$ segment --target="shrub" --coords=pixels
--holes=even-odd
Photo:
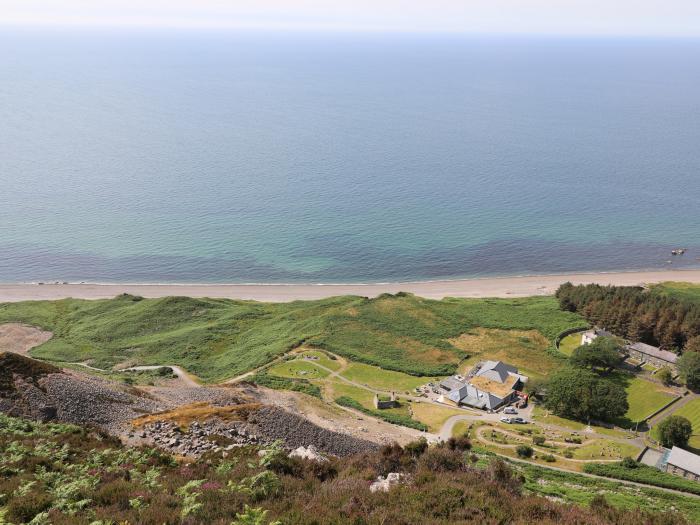
[[[693,431],[690,421],[684,417],[680,416],[670,416],[662,421],[658,426],[658,431],[659,439],[662,445],[667,448],[672,448],[673,446],[686,447]]]
[[[544,445],[545,441],[546,441],[544,436],[539,436],[535,435],[537,436],[533,436],[532,440],[534,445],[540,445],[538,446]]]
[[[422,437],[417,440],[410,442],[404,446],[404,449],[407,453],[416,458],[420,457],[428,448],[428,443],[426,439]]]
[[[621,462],[621,466],[622,466],[629,469],[635,469],[639,467],[639,463],[630,457],[625,457]]]
[[[519,457],[524,458],[531,458],[533,454],[533,448],[527,445],[518,445],[516,448],[516,452]]]
[[[11,523],[29,523],[37,515],[47,510],[52,505],[52,499],[48,494],[41,492],[35,492],[33,491],[18,497],[13,498],[7,506],[7,520]]]
[[[668,366],[664,366],[657,372],[656,377],[661,381],[663,385],[668,386],[673,382],[673,373]]]
[[[448,439],[447,444],[448,448],[452,450],[464,451],[471,450],[472,444],[469,438],[465,436],[460,436],[462,437],[452,438]]]
[[[464,466],[462,454],[454,450],[444,447],[431,447],[422,455],[419,461],[419,466],[432,472],[452,472],[462,470]]]
[[[565,450],[563,453],[564,457],[568,458],[569,459],[573,458],[574,456],[573,452],[570,450]]]
[[[551,455],[553,454],[548,454],[543,456],[542,455],[542,459],[547,462],[555,462],[556,460],[555,456]]]

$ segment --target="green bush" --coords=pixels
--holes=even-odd
[[[533,448],[527,445],[518,445],[516,448],[516,452],[519,457],[524,458],[531,458],[533,454]]]
[[[547,462],[555,462],[556,460],[555,456],[551,455],[553,454],[548,454],[543,456],[542,455],[542,459]]]
[[[543,436],[536,435],[532,437],[532,441],[534,445],[536,445],[540,446],[544,445],[546,440],[544,436]]]

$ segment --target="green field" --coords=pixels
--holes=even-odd
[[[700,302],[700,285],[683,282],[676,282],[670,281],[651,286],[651,292],[660,295],[670,297],[684,301],[694,302],[696,303]]]
[[[560,341],[559,347],[559,351],[568,356],[572,355],[574,350],[581,345],[581,332],[576,332],[578,333],[571,334],[567,336]]]
[[[623,386],[627,392],[629,408],[624,417],[616,421],[615,424],[623,428],[629,429],[649,416],[656,411],[660,409],[674,398],[675,394],[670,390],[658,383],[647,380],[641,377],[618,371],[608,375],[609,378]]]
[[[643,420],[672,400],[675,396],[672,392],[665,388],[661,385],[644,379],[640,377],[635,377],[628,382],[626,388],[628,396],[629,409],[625,415],[625,419],[633,423]]]
[[[418,386],[425,384],[430,378],[412,376],[407,374],[392,371],[384,370],[378,367],[359,363],[351,363],[340,375],[350,380],[377,390],[396,391],[397,393],[410,392]]]
[[[22,322],[53,331],[54,338],[32,351],[32,356],[60,362],[90,362],[103,369],[125,362],[144,364],[173,364],[181,366],[206,382],[220,381],[256,368],[301,345],[324,349],[353,360],[415,375],[437,376],[454,373],[467,352],[450,342],[476,327],[539,332],[549,341],[565,329],[582,325],[579,315],[560,311],[554,297],[538,297],[519,299],[460,299],[430,300],[398,293],[370,299],[352,296],[336,297],[322,300],[273,303],[176,297],[148,299],[125,295],[113,299],[92,301],[71,299],[0,304],[0,322]]]
[[[695,449],[700,450],[700,397],[689,402],[673,413],[673,415],[681,416],[687,418],[691,423],[693,430],[693,435],[688,444]],[[652,434],[657,440],[656,432],[652,429]]]

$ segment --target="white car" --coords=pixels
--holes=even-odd
[[[518,411],[513,407],[506,407],[503,412],[506,414],[518,414]]]
[[[508,424],[511,424],[512,422],[511,418],[506,417],[502,417],[501,419],[500,417],[500,421]]]

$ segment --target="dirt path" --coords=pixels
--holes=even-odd
[[[82,362],[69,363],[69,364],[79,366],[102,373],[117,373],[129,371],[150,370],[157,370],[163,368],[168,368],[172,369],[174,374],[188,387],[200,387],[201,385],[195,378],[195,377],[187,372],[182,368],[176,365],[147,365],[137,366],[116,370],[109,370],[98,368]]]
[[[200,383],[194,379],[195,378],[179,366],[173,365],[143,365],[141,366],[135,366],[119,370],[120,372],[129,371],[152,370],[156,370],[164,368],[170,368],[177,377],[188,387],[201,387]]]
[[[17,323],[9,323],[0,325],[0,351],[6,351],[24,355],[28,355],[31,349],[48,341],[53,336],[52,332],[42,330],[33,326]]]

